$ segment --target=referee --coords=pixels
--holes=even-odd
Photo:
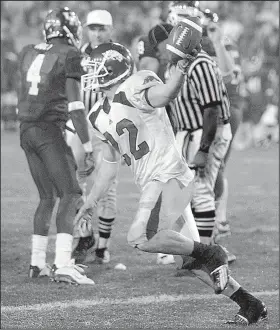
[[[103,43],[111,42],[112,40],[113,22],[111,14],[105,10],[95,10],[88,13],[86,22],[84,26],[87,31],[87,35],[89,42],[84,44],[81,48],[81,52],[85,55],[90,55],[93,49]],[[103,93],[99,92],[100,93],[93,93],[90,91],[85,91],[83,95],[84,102],[87,114],[91,110],[92,106],[100,99],[103,97]]]
[[[108,263],[110,260],[110,254],[108,248],[108,244],[116,214],[116,188],[117,182],[115,179],[104,197],[99,201],[98,208],[98,231],[99,237],[96,250],[95,251],[95,262],[100,263]],[[81,48],[81,51],[84,56],[90,55],[94,48],[103,43],[111,42],[113,30],[113,22],[111,14],[105,10],[95,10],[88,13],[85,25],[88,39],[89,42],[85,43]],[[88,247],[92,244],[92,237],[92,236],[79,238],[79,244],[75,249],[73,255],[78,263],[84,262],[87,252]],[[72,149],[79,169],[83,165],[81,161],[83,158],[83,151],[81,148],[81,142],[76,134],[68,133],[68,143]],[[88,113],[97,101],[104,97],[103,92],[93,92],[90,90],[83,92],[83,101],[85,105],[86,114]],[[96,165],[97,165],[102,155],[103,146],[103,142],[91,134],[91,139],[95,161]],[[78,177],[79,183],[84,191],[84,197],[96,178],[93,175],[83,179]]]

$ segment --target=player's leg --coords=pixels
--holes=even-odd
[[[140,250],[152,253],[164,253],[184,256],[189,255],[201,261],[209,270],[213,278],[216,293],[220,293],[226,286],[228,277],[228,273],[226,255],[222,249],[218,246],[208,246],[194,241],[175,231],[174,226],[177,220],[180,216],[191,198],[192,193],[193,183],[190,183],[187,187],[182,185],[182,183],[176,179],[172,179],[165,183],[154,181],[148,183],[143,192],[140,199],[139,208],[134,221],[128,233],[128,241],[131,246],[139,248]]]
[[[31,136],[32,132],[30,131],[26,131],[21,136],[21,146],[25,152],[31,174],[39,193],[40,200],[34,216],[32,241],[31,248],[31,259],[29,273],[29,277],[38,277],[46,275],[49,276],[50,272],[46,264],[46,254],[48,242],[48,234],[52,215],[55,204],[56,198],[54,187],[48,175],[47,169],[42,161],[35,152],[30,144],[32,140]]]
[[[192,132],[185,131],[181,131],[177,132],[176,137],[176,141],[178,149],[181,154],[185,159],[190,166],[193,159],[199,148],[202,134],[202,130],[200,129]],[[181,218],[185,221],[181,221],[179,226],[177,226],[176,231],[180,232],[184,235],[187,234],[191,234],[187,237],[194,238],[192,239],[199,241],[199,239],[197,240],[197,229],[191,209],[189,204],[186,208],[183,213],[183,217]],[[166,264],[174,262],[174,258],[170,259],[171,258],[164,254],[160,254],[158,257],[158,263]]]
[[[101,263],[108,263],[110,260],[109,245],[112,229],[115,221],[116,213],[116,196],[117,178],[112,183],[105,196],[99,201],[98,206],[98,232],[99,236],[95,253],[97,258],[95,258],[96,262]]]
[[[45,124],[39,127],[37,137],[41,137],[36,142],[38,156],[42,159],[48,171],[49,176],[55,187],[59,198],[60,198],[56,219],[57,235],[56,240],[55,259],[54,263],[55,267],[54,276],[55,280],[67,281],[82,284],[94,284],[94,282],[81,274],[74,266],[71,261],[73,238],[73,231],[75,215],[82,204],[82,193],[76,177],[76,163],[71,149],[67,144],[63,136],[61,129],[55,125],[51,124]]]

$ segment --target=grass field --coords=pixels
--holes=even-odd
[[[224,328],[228,328],[232,326],[222,324],[238,311],[238,306],[225,297],[214,295],[211,289],[192,277],[176,277],[175,265],[161,266],[156,265],[156,256],[140,252],[129,247],[126,242],[126,233],[137,207],[139,193],[133,182],[129,169],[122,167],[118,189],[118,213],[111,244],[111,263],[107,265],[89,265],[87,275],[95,281],[96,285],[91,287],[51,283],[47,279],[31,280],[27,278],[29,264],[32,227],[32,219],[38,200],[37,191],[29,173],[23,152],[20,148],[18,134],[2,132],[1,167],[1,273],[1,328],[68,329],[143,329]],[[228,212],[233,234],[225,244],[239,259],[231,266],[233,276],[247,288],[265,302],[269,310],[269,324],[260,324],[258,328],[279,329],[279,269],[278,184],[278,146],[267,150],[253,150],[232,153],[232,157],[228,167],[228,175],[230,190]],[[49,248],[49,262],[53,263],[54,238],[55,230],[52,224]],[[115,270],[114,266],[120,262],[127,266],[127,271]]]

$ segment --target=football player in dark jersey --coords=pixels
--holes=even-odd
[[[92,280],[84,275],[84,270],[74,265],[71,259],[73,238],[73,227],[75,215],[83,203],[82,198],[82,193],[76,178],[76,164],[71,149],[66,143],[64,135],[67,121],[70,115],[85,150],[85,173],[90,174],[93,170],[92,146],[90,141],[83,102],[80,97],[80,79],[83,72],[81,65],[81,55],[78,49],[81,35],[81,24],[76,14],[67,7],[50,11],[45,18],[44,25],[45,43],[25,46],[19,54],[19,64],[20,84],[18,94],[18,105],[20,125],[20,143],[26,155],[31,174],[39,192],[40,201],[34,216],[34,233],[32,237],[32,249],[29,276],[33,278],[51,274],[54,280],[80,284],[95,284]],[[55,256],[52,273],[46,263],[46,255],[49,229],[56,198],[60,198],[56,219],[56,226],[57,230]]]

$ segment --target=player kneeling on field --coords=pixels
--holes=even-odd
[[[164,107],[178,94],[193,57],[189,57],[178,62],[168,82],[165,85],[155,73],[145,70],[133,74],[133,60],[130,53],[124,46],[114,43],[107,43],[99,46],[92,51],[88,64],[90,72],[82,77],[82,85],[84,89],[90,88],[94,91],[97,86],[104,91],[106,96],[95,105],[88,116],[91,127],[94,132],[105,144],[103,160],[97,174],[99,178],[84,205],[80,210],[76,218],[77,222],[82,221],[96,206],[98,201],[110,185],[111,179],[115,177],[118,162],[121,156],[133,172],[135,182],[141,190],[141,195],[137,212],[128,233],[128,241],[131,246],[140,250],[151,253],[164,253],[182,256],[189,255],[196,259],[200,267],[209,275],[208,284],[214,289],[216,294],[222,293],[230,298],[240,306],[240,310],[235,317],[234,323],[251,324],[267,317],[267,310],[263,303],[241,287],[229,274],[227,256],[219,245],[207,245],[197,242],[175,231],[176,224],[191,199],[193,188],[193,175],[187,164],[178,151],[172,128]]]

